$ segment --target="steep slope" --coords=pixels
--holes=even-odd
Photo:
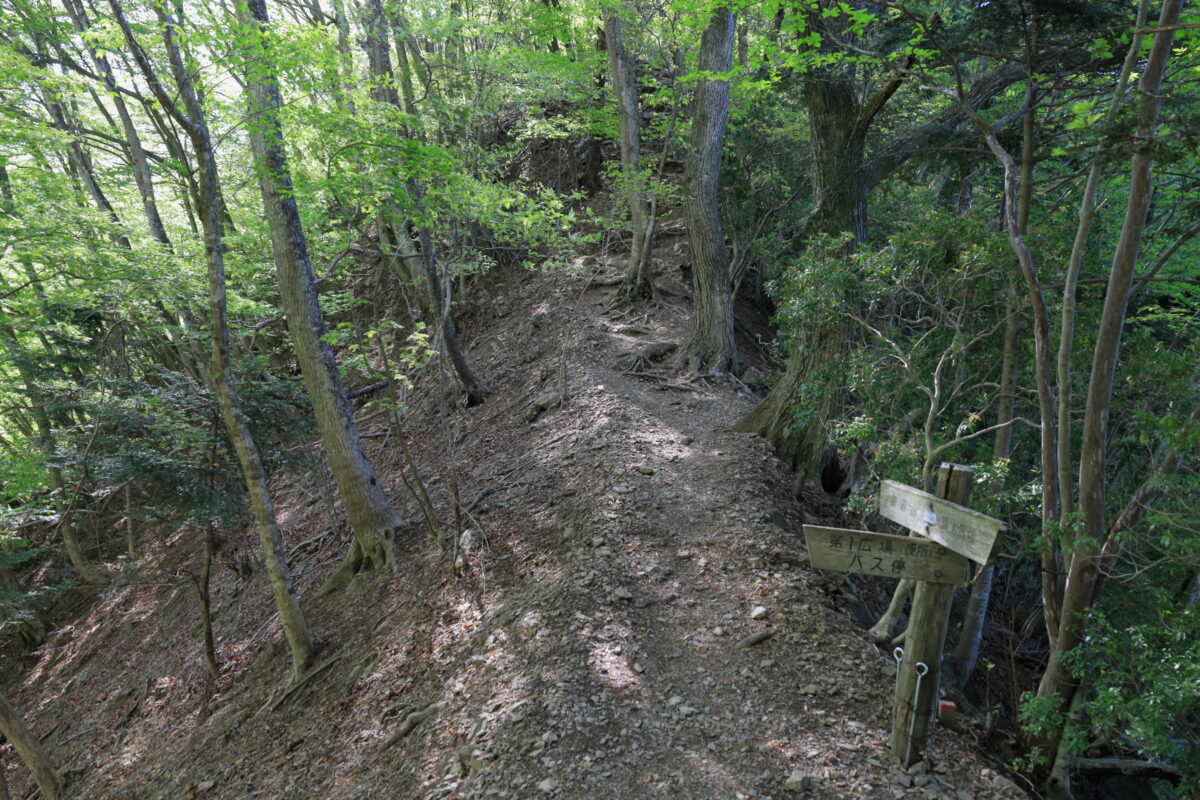
[[[429,538],[401,477],[402,449],[380,413],[363,413],[369,452],[410,527],[396,575],[368,575],[337,596],[305,605],[323,646],[317,671],[287,692],[288,662],[261,569],[246,580],[219,566],[213,596],[222,675],[207,686],[195,599],[181,575],[197,550],[195,531],[181,531],[146,557],[137,574],[104,591],[90,617],[55,631],[10,691],[71,777],[70,797],[95,799],[382,798],[996,798],[1025,796],[989,768],[966,736],[939,730],[933,759],[912,775],[889,765],[891,664],[837,607],[844,581],[807,570],[799,524],[819,508],[798,503],[789,474],[759,439],[726,430],[754,401],[746,390],[714,378],[686,381],[651,358],[687,332],[681,284],[669,279],[667,304],[651,310],[617,311],[600,275],[608,260],[582,259],[576,271],[494,275],[467,325],[471,356],[492,394],[481,408],[451,410],[443,428],[436,384],[419,390],[408,432],[437,508],[446,516],[452,481],[468,509],[469,544],[458,571]],[[309,598],[335,565],[349,542],[341,510],[325,501],[328,479],[319,473],[277,479],[275,488],[303,595]],[[8,761],[14,797],[29,795],[28,776]],[[249,530],[230,533],[232,548],[253,549]]]

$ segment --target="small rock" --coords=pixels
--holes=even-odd
[[[975,800],[974,796],[971,793],[964,790],[958,790],[955,795],[956,800]]]
[[[687,704],[684,704],[679,707],[679,713],[686,717],[699,713],[699,709],[698,709]]]
[[[605,541],[603,537],[599,536],[594,536],[591,540],[591,544],[593,548],[598,548],[604,545]]]
[[[905,788],[911,787],[913,783],[912,777],[904,773],[900,773],[893,776],[893,782]]]
[[[777,630],[768,628],[749,635],[738,641],[734,646],[738,648],[742,648],[760,644],[773,636]]]
[[[725,635],[725,629],[721,626],[717,626],[712,629],[712,634],[719,637]]]
[[[762,606],[758,606],[753,608],[750,614],[750,618],[753,620],[757,620],[765,618],[768,612],[766,608]]]
[[[215,786],[216,782],[212,780],[207,780],[201,782],[197,784],[197,789],[199,792],[203,792],[207,791]]]
[[[803,695],[815,695],[819,693],[821,688],[816,684],[808,684],[800,689],[799,693]]]
[[[559,786],[558,782],[551,778],[547,778],[539,783],[537,786],[539,790],[545,793],[552,793],[558,790]]]
[[[928,785],[932,779],[928,774],[920,774],[915,777],[914,781],[914,785],[919,788]]]
[[[613,591],[614,595],[620,599],[627,601],[633,599],[633,594],[626,587],[616,587]]]
[[[645,672],[646,668],[643,664],[639,662],[635,662],[633,666],[634,671],[640,674]]]
[[[811,776],[805,775],[799,770],[794,770],[789,776],[785,782],[784,789],[793,792],[807,792],[812,788],[813,780]]]
[[[920,760],[908,768],[908,773],[912,775],[922,774],[928,771],[928,763],[924,760]]]
[[[649,466],[643,465],[633,465],[632,470],[644,475],[651,475],[655,474],[655,470]]]

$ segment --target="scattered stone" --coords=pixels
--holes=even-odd
[[[614,595],[621,600],[632,600],[633,594],[627,588],[618,586],[613,591]]]
[[[776,630],[768,628],[749,635],[738,641],[734,646],[738,648],[750,647],[761,643],[775,635]]]
[[[793,792],[807,792],[812,789],[813,781],[812,777],[804,774],[799,770],[794,770],[789,776],[785,782],[784,789]]]
[[[753,608],[750,614],[750,618],[753,620],[758,620],[766,618],[768,613],[766,608],[762,606],[758,606]]]
[[[637,472],[644,475],[651,475],[655,474],[655,470],[647,465],[635,465],[631,468]]]
[[[717,626],[712,629],[712,634],[719,637],[725,635],[726,631],[722,626]]]
[[[699,709],[698,709],[687,704],[683,704],[678,709],[680,714],[686,717],[699,713]]]
[[[800,689],[799,693],[803,695],[807,695],[811,696],[820,693],[820,687],[816,684],[808,684]]]
[[[912,777],[905,773],[901,773],[893,775],[893,782],[903,787],[908,788],[913,785],[913,781]]]
[[[537,785],[539,790],[545,793],[552,793],[558,790],[559,786],[558,782],[551,778],[547,778]]]
[[[598,548],[604,545],[605,541],[603,537],[599,536],[594,536],[591,540],[591,544],[593,548]]]

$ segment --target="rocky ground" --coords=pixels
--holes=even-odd
[[[218,566],[213,595],[222,674],[211,687],[206,681],[194,591],[180,576],[197,553],[196,532],[182,529],[165,541],[143,540],[140,566],[100,593],[89,616],[57,629],[7,689],[71,777],[71,798],[120,799],[350,798],[690,798],[1014,798],[1026,795],[986,759],[973,735],[938,729],[929,758],[906,771],[891,762],[888,745],[894,665],[843,611],[845,579],[808,569],[800,526],[805,520],[837,523],[836,511],[819,492],[795,491],[793,478],[761,439],[727,430],[756,400],[744,385],[717,377],[684,379],[666,354],[648,359],[686,336],[686,299],[669,240],[662,243],[665,302],[651,309],[615,308],[609,259],[580,259],[575,269],[493,276],[464,325],[471,358],[492,394],[478,409],[450,407],[443,427],[436,383],[417,388],[407,432],[436,506],[448,521],[452,490],[470,510],[458,566],[433,543],[401,477],[400,435],[379,411],[362,410],[369,452],[409,526],[395,575],[365,575],[337,596],[305,604],[323,646],[319,669],[298,687],[287,688],[288,662],[262,570],[244,577]],[[328,475],[319,469],[276,478],[275,490],[303,594],[310,598],[348,547],[344,516],[327,497]],[[30,796],[27,774],[6,758],[13,797]],[[252,530],[228,532],[230,552],[254,550]]]

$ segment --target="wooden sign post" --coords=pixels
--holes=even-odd
[[[938,699],[942,657],[946,638],[953,587],[927,582],[918,582],[915,587],[906,638],[900,663],[893,711],[892,754],[906,766],[910,766],[923,757],[929,739],[930,725]],[[961,505],[967,501],[974,478],[974,471],[968,466],[943,464],[938,472],[937,499]],[[921,515],[920,527],[912,526],[914,532],[920,534],[938,524]],[[994,544],[988,540],[984,548],[990,555]],[[992,537],[1000,530],[993,527]],[[940,507],[935,505],[934,516]]]
[[[970,570],[967,558],[985,566],[993,560],[1004,523],[964,507],[975,476],[972,468],[944,463],[940,468],[936,496],[892,481],[883,481],[880,496],[880,515],[911,529],[913,535],[908,537],[807,525],[803,527],[811,564],[815,568],[914,580],[916,584],[905,645],[899,667],[893,717],[892,754],[909,767],[923,756],[928,741],[930,724],[938,698],[942,659],[954,587],[966,584]]]

